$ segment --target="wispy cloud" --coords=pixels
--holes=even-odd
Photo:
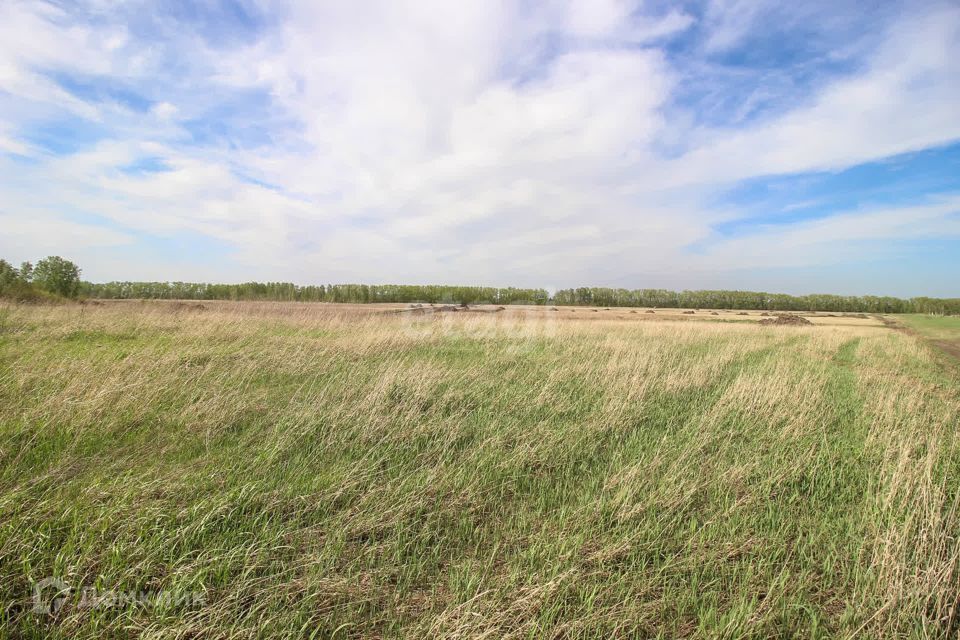
[[[739,269],[811,266],[828,254],[840,271],[834,283],[811,280],[810,289],[829,287],[842,279],[843,263],[915,250],[918,237],[959,238],[956,200],[918,189],[913,207],[828,205],[818,221],[758,219],[732,237],[721,225],[757,214],[717,195],[762,176],[823,172],[960,141],[960,12],[948,5],[911,3],[909,13],[890,8],[864,16],[853,5],[815,4],[786,12],[782,5],[712,1],[682,9],[652,10],[636,2],[80,3],[69,9],[41,2],[7,2],[0,6],[0,216],[19,221],[16,234],[0,237],[0,252],[15,258],[34,257],[52,245],[87,262],[89,277],[289,278],[301,281],[445,281],[567,285],[569,283],[700,286],[703,272],[729,273],[728,286],[738,286]],[[110,248],[190,234],[229,249],[215,271],[199,256]],[[810,197],[781,202],[777,212],[799,207]]]

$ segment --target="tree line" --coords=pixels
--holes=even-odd
[[[948,299],[921,297],[906,299],[887,296],[844,296],[829,294],[792,295],[775,293],[723,290],[697,290],[673,291],[661,289],[639,289],[635,290],[591,287],[559,290],[551,297],[545,289],[506,288],[435,285],[374,285],[354,284],[301,286],[285,282],[218,284],[176,282],[113,282],[97,284],[83,282],[80,287],[82,295],[98,298],[133,299],[257,300],[362,303],[432,303],[549,304],[579,306],[731,309],[746,310],[890,313],[924,313],[960,315],[960,298]]]
[[[729,290],[712,290],[674,291],[659,289],[639,289],[635,290],[591,287],[558,290],[551,300],[555,304],[568,305],[657,307],[662,308],[751,309],[777,311],[811,311],[836,312],[960,314],[960,298],[947,299],[924,297],[905,299],[887,296],[845,296],[829,294],[814,294],[795,296],[786,294]]]
[[[250,282],[238,284],[217,284],[178,282],[111,282],[99,284],[84,282],[81,286],[81,294],[93,298],[126,299],[166,299],[327,302],[362,303],[407,303],[420,302],[433,303],[548,304],[549,296],[545,289],[540,289],[434,285],[394,285],[338,284],[300,286],[286,282]]]
[[[25,261],[18,269],[0,258],[0,296],[15,299],[33,299],[45,297],[123,299],[153,299],[370,303],[418,303],[514,304],[705,309],[887,313],[923,313],[960,316],[960,298],[949,299],[920,297],[906,299],[887,296],[844,296],[829,294],[796,295],[730,290],[695,290],[635,289],[584,287],[558,290],[552,297],[545,289],[531,288],[430,285],[400,285],[334,284],[302,286],[287,282],[251,282],[236,284],[222,284],[177,282],[121,282],[93,283],[80,280],[81,269],[72,262],[58,256],[50,256],[33,264]]]

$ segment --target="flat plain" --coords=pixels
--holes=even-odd
[[[29,638],[484,637],[543,638],[956,638],[960,628],[960,441],[960,378],[921,336],[892,329],[880,318],[814,314],[811,326],[760,326],[761,312],[540,307],[425,313],[403,306],[272,303],[125,302],[78,305],[0,305],[0,623],[8,636]],[[202,594],[202,598],[83,605],[75,595],[85,588],[145,593]],[[54,613],[33,612],[33,586],[53,576],[72,588]]]

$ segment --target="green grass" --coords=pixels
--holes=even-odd
[[[408,326],[403,319],[287,305],[268,313],[240,303],[196,313],[138,304],[90,309],[6,306],[0,312],[0,621],[6,635],[31,638],[444,637],[951,638],[958,633],[960,454],[960,388],[913,338],[893,331],[852,327],[776,327],[704,322],[532,320],[523,327],[497,325],[494,316]],[[32,584],[49,576],[102,590],[203,594],[203,602],[82,608],[73,597],[54,616],[30,612]]]
[[[908,326],[927,337],[940,340],[960,341],[960,316],[941,316],[922,314],[906,314],[897,316]]]

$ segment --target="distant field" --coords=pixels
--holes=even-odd
[[[268,303],[119,302],[60,306],[0,306],[0,636],[32,638],[472,637],[666,638],[956,638],[960,630],[960,382],[926,344],[871,317],[812,316],[813,327],[758,326],[759,313],[548,307],[416,315],[405,306]],[[62,580],[56,614],[32,612],[34,585],[47,578]],[[86,603],[78,595],[83,591],[174,595],[168,600]],[[954,331],[910,318],[917,331]]]

